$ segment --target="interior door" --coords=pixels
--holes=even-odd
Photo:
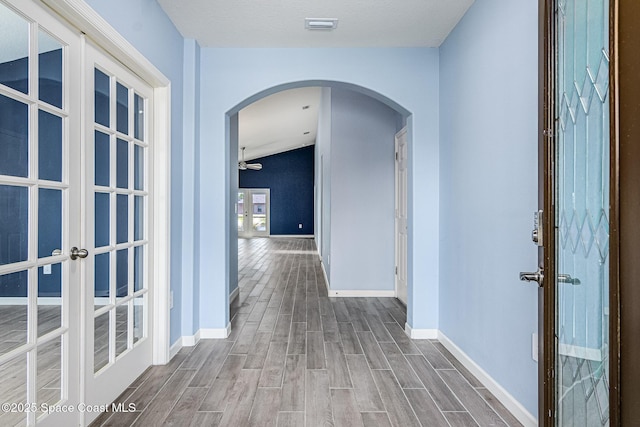
[[[151,322],[151,295],[153,288],[151,280],[152,226],[152,174],[150,170],[153,145],[150,122],[153,93],[150,87],[109,56],[87,43],[85,49],[86,100],[85,105],[84,170],[86,219],[84,233],[85,247],[90,248],[84,275],[83,333],[84,343],[84,384],[85,402],[90,405],[110,403],[152,363]],[[87,422],[98,414],[87,414]]]
[[[47,413],[58,404],[76,406],[79,402],[79,303],[81,262],[79,258],[70,256],[71,248],[80,244],[80,130],[80,90],[72,82],[80,80],[80,37],[68,29],[35,2],[0,1],[0,393],[3,405],[0,414],[0,425],[77,425],[77,413]]]
[[[266,237],[270,235],[270,189],[240,189],[238,197],[238,235],[245,238],[254,237]]]
[[[407,304],[407,244],[408,240],[407,225],[408,210],[407,199],[407,146],[406,127],[396,135],[396,162],[395,160],[396,189],[395,193],[396,203],[395,225],[396,233],[396,296],[405,304]]]

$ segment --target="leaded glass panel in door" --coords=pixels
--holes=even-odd
[[[557,31],[556,128],[557,142],[556,165],[556,203],[557,277],[555,281],[557,299],[556,314],[556,360],[557,424],[563,426],[605,426],[609,424],[609,273],[609,60],[608,39],[609,4],[607,0],[558,0],[556,6]]]

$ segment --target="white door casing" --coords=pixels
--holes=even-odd
[[[395,223],[396,239],[395,237],[396,267],[395,284],[396,296],[405,304],[407,304],[408,293],[407,286],[407,246],[408,242],[407,221],[408,214],[407,195],[408,170],[407,169],[407,129],[403,128],[395,137],[395,151],[396,155],[395,166]]]

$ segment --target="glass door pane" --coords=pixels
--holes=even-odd
[[[557,299],[556,316],[556,362],[557,424],[564,426],[601,426],[609,424],[609,273],[609,74],[608,29],[609,5],[607,0],[557,0],[557,26],[558,30],[556,95],[557,151],[557,196],[555,218],[557,230],[557,277],[555,282]]]
[[[251,202],[252,206],[252,225],[253,231],[259,233],[263,233],[267,231],[267,194],[262,192],[257,192],[253,191],[252,194],[252,198]]]
[[[245,209],[244,198],[245,194],[242,190],[238,192],[237,207],[237,217],[238,233],[240,237],[245,231]]]

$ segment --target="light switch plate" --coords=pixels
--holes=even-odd
[[[51,275],[52,273],[52,267],[50,263],[49,265],[47,265],[43,266],[43,274],[46,275]]]

